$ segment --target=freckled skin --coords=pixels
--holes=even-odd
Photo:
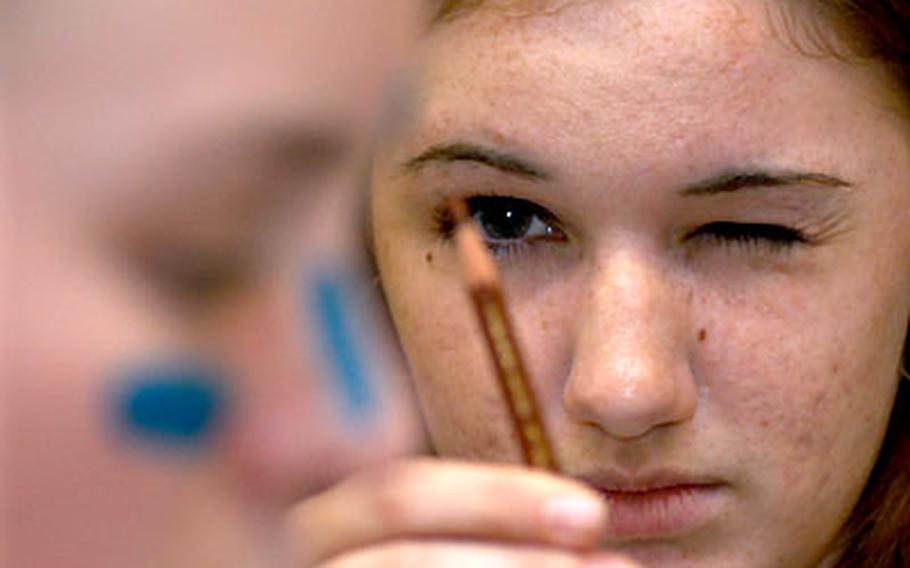
[[[430,229],[429,212],[440,195],[494,192],[529,200],[554,213],[569,234],[567,245],[536,245],[501,261],[502,280],[560,461],[569,476],[616,469],[632,475],[661,468],[678,469],[724,480],[723,511],[704,527],[674,538],[614,543],[639,559],[661,566],[816,566],[831,553],[830,546],[861,492],[880,445],[897,384],[896,371],[910,312],[910,150],[907,124],[895,114],[878,70],[799,54],[772,25],[773,6],[757,0],[731,2],[648,0],[640,2],[569,3],[554,12],[511,19],[484,10],[439,28],[430,35],[430,58],[421,93],[422,111],[406,133],[383,149],[374,178],[374,223],[380,271],[435,446],[442,455],[517,462],[519,455],[468,303],[461,290],[452,249]],[[677,190],[720,169],[768,166],[834,174],[854,184],[841,206],[840,232],[784,253],[708,243],[687,246],[675,236],[714,220],[798,224],[788,197],[725,196],[704,200],[678,197]],[[402,179],[394,165],[430,145],[467,139],[527,156],[548,169],[550,181],[529,183],[464,163]],[[431,242],[436,252],[432,271],[416,260]]]

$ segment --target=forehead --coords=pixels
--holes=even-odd
[[[756,0],[642,0],[556,3],[554,9],[520,15],[494,10],[477,10],[439,26],[433,35],[424,109],[417,131],[420,145],[436,137],[479,136],[490,142],[527,143],[555,158],[562,154],[602,165],[608,151],[610,160],[654,166],[654,155],[697,155],[721,162],[740,159],[731,152],[749,153],[751,161],[765,159],[773,140],[818,135],[848,107],[853,112],[847,122],[884,115],[884,90],[874,69],[801,53],[788,33],[800,33],[778,4]],[[849,131],[832,132],[839,144],[849,140]]]
[[[12,13],[19,66],[28,68],[16,79],[27,80],[38,75],[45,84],[55,80],[69,85],[78,92],[94,88],[108,90],[122,84],[135,91],[177,90],[197,76],[214,90],[232,81],[237,84],[273,81],[276,75],[293,88],[308,83],[318,93],[333,89],[334,83],[360,76],[373,64],[380,65],[404,13],[405,3],[345,0],[331,2],[275,0],[268,2],[239,1],[235,2],[161,0],[149,2],[134,0],[112,3],[101,0],[75,0],[71,2],[39,0],[20,4]],[[363,56],[366,46],[377,51],[373,61]],[[42,87],[32,81],[30,88]]]
[[[575,2],[561,5],[558,10],[533,12],[520,17],[490,9],[477,11],[439,28],[434,37],[435,59],[430,72],[431,92],[459,91],[467,96],[483,93],[489,99],[491,84],[506,86],[518,83],[525,87],[547,88],[547,94],[568,96],[611,101],[611,106],[631,100],[674,98],[674,105],[680,106],[680,94],[704,100],[709,93],[695,91],[725,82],[725,88],[734,87],[744,73],[763,70],[760,46],[775,42],[761,2],[738,2],[645,0],[636,2]],[[470,82],[457,82],[458,75],[480,78]]]
[[[385,82],[400,61],[413,20],[410,3],[402,0],[260,1],[169,0],[109,2],[98,0],[20,2],[9,14],[12,25],[9,92],[13,110],[13,128],[25,134],[14,149],[23,159],[54,155],[59,161],[54,169],[88,172],[166,147],[177,147],[245,129],[245,123],[315,123],[314,130],[341,126],[360,136],[376,111]]]

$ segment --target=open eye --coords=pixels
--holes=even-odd
[[[512,251],[509,247],[541,241],[563,242],[568,238],[553,214],[541,207],[527,200],[509,197],[489,196],[476,196],[468,199],[468,206],[485,239],[493,251]]]
[[[718,243],[727,246],[736,246],[754,249],[758,252],[784,252],[800,244],[806,244],[810,242],[807,236],[800,230],[790,227],[774,224],[754,223],[714,222],[702,226],[686,236],[686,241],[699,240]]]

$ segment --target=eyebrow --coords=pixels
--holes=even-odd
[[[735,192],[744,190],[799,185],[809,185],[834,188],[849,188],[853,185],[839,178],[826,174],[811,172],[803,172],[783,171],[777,172],[757,170],[746,170],[744,171],[729,171],[696,183],[683,189],[679,193],[684,196],[708,196]]]
[[[403,168],[406,172],[414,174],[429,166],[439,164],[448,164],[458,162],[469,162],[483,165],[508,174],[530,179],[546,180],[552,177],[545,169],[524,158],[509,153],[491,149],[478,144],[468,143],[452,143],[432,146],[404,163]]]
[[[752,169],[727,171],[685,187],[678,193],[685,197],[718,195],[745,190],[802,185],[843,189],[854,187],[851,183],[832,175],[816,172],[806,172],[785,170],[775,171]],[[478,144],[457,142],[432,146],[403,163],[403,169],[412,174],[434,164],[447,164],[457,162],[470,162],[483,165],[508,174],[539,180],[548,180],[552,178],[551,174],[531,161],[513,154],[489,148]]]
[[[353,144],[342,135],[345,130],[322,124],[280,123],[253,124],[244,129],[239,128],[225,136],[226,145],[235,145],[241,156],[245,155],[266,165],[288,168],[296,170],[306,169],[318,172],[337,163],[352,150]]]
[[[320,178],[330,172],[354,150],[353,142],[343,124],[334,124],[285,115],[279,116],[258,115],[239,117],[178,134],[165,145],[162,157],[156,157],[151,175],[137,180],[139,188],[154,187],[155,191],[124,192],[135,214],[157,222],[169,218],[177,218],[206,202],[220,204],[253,215],[283,207],[287,199],[308,192]]]
[[[354,146],[342,126],[298,120],[293,117],[276,118],[249,119],[227,124],[214,125],[176,148],[171,162],[173,170],[186,172],[187,180],[199,191],[212,191],[220,198],[225,198],[232,188],[245,193],[252,193],[264,198],[273,198],[279,194],[296,193],[309,187],[309,182],[333,168],[353,151]],[[220,183],[194,183],[193,179],[201,177],[208,179],[220,176],[240,181],[241,187]],[[287,180],[295,180],[294,184],[286,184]],[[188,188],[181,184],[181,192]]]

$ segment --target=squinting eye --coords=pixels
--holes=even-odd
[[[565,232],[560,228],[556,219],[549,211],[527,200],[509,197],[485,196],[476,196],[468,199],[468,206],[490,247],[495,251],[505,247],[536,241],[547,241],[562,242],[567,239]]]
[[[731,246],[735,245],[762,249],[766,252],[782,252],[788,250],[797,245],[810,243],[810,239],[800,230],[782,225],[755,223],[715,222],[700,227],[686,237],[687,242],[695,239],[719,242],[724,245]]]

